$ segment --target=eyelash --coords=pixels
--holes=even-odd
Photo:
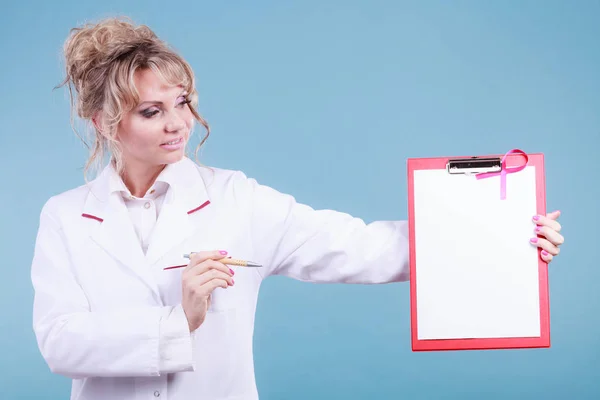
[[[149,119],[150,118],[151,118],[158,113],[159,113],[159,110],[148,111],[150,110],[148,109],[141,111],[142,116]],[[191,102],[192,101],[188,98],[185,98],[183,101],[178,104],[178,106],[182,106],[186,104],[190,104]]]

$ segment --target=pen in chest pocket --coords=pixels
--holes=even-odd
[[[218,261],[226,265],[231,265],[243,267],[262,267],[262,265],[254,262],[230,258],[219,259]],[[179,268],[183,268],[187,266],[187,264],[182,265],[178,265],[164,268],[164,270],[167,270]],[[190,254],[184,254],[184,258],[190,259]]]

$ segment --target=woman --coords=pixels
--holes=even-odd
[[[310,282],[383,283],[408,280],[407,222],[378,221],[368,225],[348,215],[332,211],[316,211],[237,172],[198,166],[183,155],[195,120],[208,129],[208,125],[195,110],[197,99],[192,68],[145,26],[135,26],[124,20],[112,19],[74,29],[65,45],[67,84],[75,90],[77,115],[93,124],[96,141],[88,167],[109,152],[112,160],[92,182],[53,197],[43,206],[31,275],[35,290],[34,327],[40,350],[52,371],[73,378],[72,399],[136,399],[156,397],[174,399],[257,399],[252,356],[252,338],[256,301],[261,281],[269,275],[280,274]],[[563,241],[556,213],[539,217],[541,257],[550,262]],[[228,256],[259,262],[264,267],[231,269],[221,261]],[[182,254],[197,251],[188,262]],[[186,268],[163,269],[184,264]]]

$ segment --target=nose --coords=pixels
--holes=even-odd
[[[166,131],[170,133],[176,133],[180,131],[185,128],[186,125],[184,120],[180,117],[176,115],[172,115],[165,125],[165,131]]]

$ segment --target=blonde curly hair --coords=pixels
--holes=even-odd
[[[123,169],[122,154],[116,136],[117,127],[123,116],[139,103],[139,97],[134,84],[134,74],[141,69],[150,69],[171,85],[180,85],[187,91],[190,102],[189,107],[196,120],[202,124],[206,130],[206,134],[196,148],[195,155],[211,133],[207,123],[196,110],[198,102],[194,73],[189,64],[145,25],[136,25],[127,17],[114,17],[95,23],[90,23],[71,29],[69,36],[64,44],[64,53],[66,68],[66,76],[63,82],[56,87],[68,86],[71,104],[71,124],[75,133],[79,136],[90,151],[90,156],[85,166],[86,173],[92,164],[101,164],[105,154],[110,154],[119,174]],[[90,146],[76,130],[73,117],[75,112],[82,120],[90,122],[102,112],[101,130],[94,126],[93,144]]]

